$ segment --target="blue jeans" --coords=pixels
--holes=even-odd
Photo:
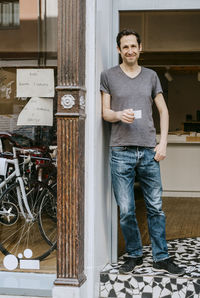
[[[129,256],[134,257],[139,257],[143,255],[141,237],[139,230],[135,212],[134,185],[136,173],[139,182],[142,189],[146,206],[147,212],[148,228],[152,246],[152,251],[154,262],[169,258],[165,232],[165,216],[162,210],[162,189],[160,173],[160,167],[159,162],[155,161],[154,158],[155,153],[153,148],[151,148],[132,146],[127,147],[112,147],[110,159],[112,183],[113,188],[116,201],[120,209],[120,224],[126,244],[126,250]]]

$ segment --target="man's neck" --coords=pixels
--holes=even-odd
[[[130,65],[123,63],[121,64],[120,65],[121,69],[129,76],[133,78],[139,74],[141,70],[141,66],[140,66],[137,64]]]

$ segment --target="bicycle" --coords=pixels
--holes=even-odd
[[[30,259],[44,260],[56,247],[56,217],[57,209],[55,192],[47,185],[39,181],[31,180],[23,177],[20,170],[19,159],[17,155],[17,151],[25,153],[29,153],[28,149],[21,149],[13,147],[13,159],[5,158],[3,162],[13,166],[13,171],[7,174],[4,179],[0,184],[0,190],[4,189],[3,193],[0,196],[0,251],[5,255],[11,254],[19,258],[24,250],[28,248],[33,251],[33,255]],[[23,166],[29,163],[32,157],[29,155],[24,155],[22,164]]]

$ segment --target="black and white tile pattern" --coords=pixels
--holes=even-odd
[[[192,238],[180,239],[168,241],[168,247],[170,255],[174,257],[174,261],[181,267],[184,267],[186,271],[185,275],[181,277],[174,277],[162,272],[152,272],[152,263],[151,246],[144,246],[144,263],[142,267],[136,269],[134,273],[126,275],[119,274],[118,270],[122,263],[123,264],[125,255],[120,258],[118,264],[108,264],[101,273],[100,278],[100,298],[107,297],[132,298],[130,297],[139,298],[200,298],[200,237]]]

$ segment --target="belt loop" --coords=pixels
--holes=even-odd
[[[137,147],[137,158],[139,161],[139,147]]]

